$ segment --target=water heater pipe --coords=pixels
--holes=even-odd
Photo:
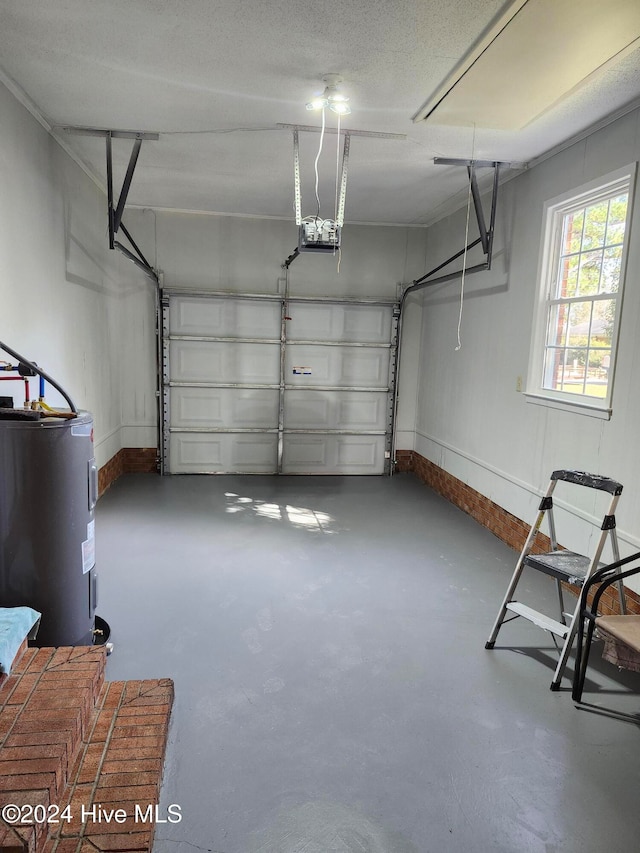
[[[0,340],[0,348],[33,370],[35,374],[39,375],[56,389],[64,398],[67,402],[73,414],[77,416],[78,410],[70,397],[58,383],[39,367],[35,364],[22,356]]]

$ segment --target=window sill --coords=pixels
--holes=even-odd
[[[543,406],[605,420],[610,420],[612,413],[611,408],[581,401],[571,401],[564,399],[551,398],[538,393],[526,392],[524,394],[527,403]]]

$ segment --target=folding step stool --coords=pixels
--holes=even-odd
[[[579,597],[573,614],[564,613],[562,582],[581,587],[598,567],[607,538],[610,537],[614,561],[620,559],[616,530],[615,511],[623,487],[620,483],[608,478],[579,471],[557,470],[552,473],[548,488],[540,503],[537,518],[531,528],[485,648],[493,650],[498,633],[508,611],[515,614],[505,621],[510,621],[519,616],[562,638],[564,642],[551,685],[551,690],[558,690],[578,626],[580,603]],[[593,557],[584,556],[571,551],[558,548],[553,511],[553,501],[552,496],[558,480],[589,488],[607,492],[612,496],[601,526],[601,534]],[[513,597],[525,565],[555,578],[556,582],[560,609],[560,621],[556,620],[513,599]],[[543,554],[530,554],[546,512],[548,513],[549,535],[552,550]],[[626,613],[623,584],[618,584],[621,612]],[[566,615],[572,618],[567,626]]]

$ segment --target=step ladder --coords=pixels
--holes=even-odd
[[[577,630],[580,601],[579,596],[573,613],[565,613],[562,584],[564,582],[581,588],[586,581],[601,564],[601,558],[606,542],[610,540],[614,561],[620,558],[616,529],[615,512],[623,487],[619,482],[606,477],[573,470],[557,470],[552,473],[548,488],[540,503],[536,519],[530,530],[485,648],[493,650],[499,630],[504,623],[520,616],[563,640],[558,663],[551,684],[551,690],[558,690]],[[592,558],[558,547],[553,510],[553,493],[559,481],[609,493],[611,498],[601,526],[601,533]],[[515,591],[526,566],[555,578],[560,612],[559,621],[514,599]],[[544,554],[531,553],[545,515],[547,515],[551,550]],[[618,585],[621,613],[626,612],[623,584]]]

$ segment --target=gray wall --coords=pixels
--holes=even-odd
[[[297,245],[297,229],[293,221],[145,210],[127,211],[127,222],[147,258],[161,270],[164,288],[222,292],[277,293],[284,275],[282,264]],[[350,225],[344,227],[339,269],[337,256],[302,254],[290,266],[289,288],[292,295],[397,298],[397,285],[420,276],[425,268],[425,228]],[[398,419],[402,435],[402,448],[413,443],[421,308],[417,301],[407,323],[406,352],[412,354],[403,360],[403,377]],[[133,446],[146,446],[154,440],[155,409],[149,405],[146,422],[140,417],[136,431],[130,428],[125,432]],[[141,388],[148,386],[152,379],[148,362],[131,365],[134,386]],[[147,351],[153,342],[145,341],[142,347]]]
[[[94,413],[97,464],[103,465],[122,447],[156,446],[155,296],[152,283],[120,254],[107,249],[107,217],[105,192],[71,158],[38,120],[0,83],[0,339],[41,365],[65,388],[78,406]],[[292,221],[166,213],[147,210],[126,210],[125,221],[153,265],[162,270],[165,286],[204,290],[256,292],[277,292],[283,262],[297,243],[297,229]],[[303,255],[292,265],[290,279],[292,294],[396,297],[397,283],[409,281],[424,271],[425,228],[345,226],[340,271],[335,257]],[[407,360],[405,388],[400,415],[408,442],[413,440],[417,361]],[[420,312],[418,306],[412,317],[414,352],[419,340]],[[8,382],[1,385],[21,405],[21,384]],[[47,403],[63,406],[64,400],[48,388]],[[32,380],[32,395],[37,393],[37,382]]]
[[[67,390],[77,406],[94,413],[96,459],[101,466],[122,446],[122,427],[136,418],[136,407],[152,399],[152,388],[128,390],[127,356],[135,351],[137,341],[148,338],[147,327],[153,319],[150,289],[142,275],[118,253],[107,251],[105,195],[64,151],[41,124],[0,83],[0,340],[38,363]],[[17,405],[22,405],[23,391],[20,383],[2,382],[2,393],[11,393]],[[46,398],[50,405],[67,405],[49,385]],[[38,380],[31,380],[31,396],[37,396]],[[138,352],[137,357],[148,361],[149,352]]]
[[[640,154],[640,118],[635,111],[502,186],[493,271],[467,278],[460,352],[455,350],[460,285],[440,285],[411,298],[407,306],[400,390],[399,449],[413,448],[521,518],[531,519],[542,486],[555,466],[589,469],[621,479],[626,486],[619,510],[619,527],[627,549],[640,546],[640,498],[635,483],[640,474],[636,434],[640,409],[639,372],[640,262],[637,209],[631,235],[612,420],[606,421],[532,405],[516,389],[517,378],[527,374],[544,201],[637,159]],[[104,194],[21,104],[0,85],[0,338],[40,363],[66,387],[79,405],[95,413],[96,455],[101,466],[122,446],[155,446],[155,347],[153,286],[131,263],[106,248],[106,207]],[[292,222],[134,210],[127,212],[127,221],[148,257],[164,272],[164,284],[171,287],[252,292],[277,292],[282,262],[296,244],[296,229]],[[346,226],[339,274],[336,258],[305,255],[291,265],[291,293],[308,295],[395,296],[397,282],[409,282],[462,245],[465,211],[460,211],[428,229]],[[566,546],[587,550],[594,536],[590,522],[599,510],[590,498],[562,518],[561,539]],[[20,386],[4,383],[20,399]],[[51,392],[49,402],[62,402]]]
[[[415,428],[415,450],[519,517],[532,522],[539,494],[555,467],[589,470],[619,479],[626,487],[619,505],[618,522],[627,552],[640,546],[640,450],[637,439],[640,414],[640,285],[640,197],[636,191],[621,322],[617,369],[610,421],[534,405],[516,390],[518,377],[527,377],[545,201],[637,160],[640,156],[640,111],[634,111],[503,185],[497,225],[495,262],[492,271],[467,277],[462,328],[462,348],[456,352],[460,281],[432,288],[422,294],[423,317],[420,347],[420,373]],[[564,545],[588,552],[595,540],[591,522],[602,507],[586,489],[584,495],[564,493],[578,511],[562,513],[558,536]],[[433,265],[463,245],[466,208],[428,229],[428,262]]]

